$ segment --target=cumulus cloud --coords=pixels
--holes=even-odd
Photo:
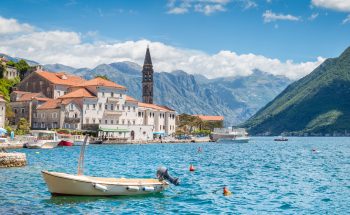
[[[317,7],[321,7],[334,10],[346,12],[350,12],[350,1],[348,0],[312,0],[312,5],[316,6]]]
[[[300,17],[298,17],[288,14],[278,14],[271,12],[273,11],[268,10],[264,12],[262,16],[263,16],[264,22],[267,23],[276,21],[280,20],[293,21],[299,21],[300,19]]]
[[[75,67],[87,67],[92,68],[100,64],[125,61],[131,61],[142,65],[147,45],[151,46],[150,47],[155,70],[158,71],[170,72],[176,70],[183,70],[192,74],[201,74],[209,78],[236,76],[246,76],[252,74],[253,69],[258,69],[276,75],[283,75],[292,79],[297,79],[309,73],[316,67],[323,62],[324,59],[320,57],[316,60],[312,62],[296,63],[290,60],[283,62],[279,60],[266,57],[261,55],[249,54],[238,54],[232,51],[222,50],[215,54],[211,55],[199,50],[187,49],[176,47],[159,42],[144,40],[117,42],[106,42],[102,41],[86,42],[82,39],[85,35],[76,32],[56,31],[35,31],[3,37],[0,41],[0,50],[4,53],[14,56],[34,60],[43,64],[58,63]]]
[[[30,25],[25,23],[21,24],[16,21],[18,20],[12,19],[7,19],[0,16],[0,35],[11,34],[25,32],[29,32],[34,30],[33,26]]]

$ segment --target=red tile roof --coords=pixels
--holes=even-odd
[[[33,98],[44,97],[42,94],[43,93],[23,93],[19,99],[16,101],[29,101],[33,99]]]
[[[130,96],[126,95],[126,101],[133,102],[137,102],[139,101],[134,98]]]
[[[173,111],[173,110],[165,106],[155,105],[157,104],[151,104],[140,102],[138,103],[139,107],[150,108],[155,110],[168,111]]]
[[[222,116],[216,116],[200,115],[192,115],[197,117],[204,121],[223,121],[224,119],[224,117]]]
[[[38,107],[37,110],[51,109],[55,109],[59,107],[59,105],[61,102],[61,100],[55,99],[51,99],[47,101]]]
[[[125,89],[127,88],[123,86],[115,83],[111,81],[104,79],[100,77],[97,77],[95,78],[84,82],[81,86],[101,86],[112,87],[121,89]]]
[[[80,88],[78,89],[66,94],[67,95],[60,96],[59,98],[88,98],[94,98],[95,96],[87,90],[84,88]]]
[[[75,86],[81,85],[85,80],[79,76],[71,75],[63,73],[54,73],[46,71],[34,71],[38,74],[49,81],[54,84],[62,85]]]

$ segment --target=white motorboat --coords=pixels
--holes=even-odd
[[[160,192],[166,189],[170,185],[165,179],[176,185],[180,184],[177,178],[172,178],[168,173],[166,168],[162,167],[157,170],[157,179],[137,179],[115,178],[106,178],[86,176],[83,173],[84,154],[86,143],[88,138],[87,135],[81,148],[80,156],[78,164],[78,171],[77,175],[56,172],[42,171],[42,174],[50,192],[53,195],[67,195],[90,196],[108,196],[131,195],[139,195]]]
[[[249,142],[249,138],[248,134],[244,128],[215,128],[213,133],[212,134],[212,140],[216,142],[224,142],[241,143],[245,143]]]
[[[151,193],[160,192],[167,188],[170,185],[165,180],[153,179],[145,179],[105,178],[93,177],[81,175],[74,175],[56,172],[42,171],[43,176],[46,183],[50,192],[54,195],[70,195],[93,196],[106,196],[127,195],[131,195],[146,194]]]
[[[41,130],[34,130],[30,132],[32,136],[31,138],[28,138],[28,142],[26,145],[27,148],[38,148],[49,149],[57,147],[57,146],[60,141],[58,138],[57,133],[53,131]]]
[[[74,142],[73,141],[73,146],[79,146],[83,145],[84,141],[84,136],[82,135],[73,135],[72,138]],[[89,145],[89,138],[86,143],[86,145]]]

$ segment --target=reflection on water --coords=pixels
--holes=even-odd
[[[164,194],[162,193],[152,193],[143,195],[125,196],[76,196],[56,195],[52,195],[50,199],[44,200],[45,203],[60,205],[67,204],[77,204],[91,202],[105,201],[103,202],[112,201],[122,201],[131,199],[135,200],[137,199],[141,200],[145,198],[164,198]]]

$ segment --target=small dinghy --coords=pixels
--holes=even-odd
[[[67,195],[90,196],[109,196],[132,195],[139,195],[160,192],[164,190],[169,186],[169,182],[175,185],[179,185],[179,180],[176,178],[172,178],[165,167],[158,168],[157,173],[157,179],[137,179],[115,178],[104,178],[87,176],[83,175],[83,165],[84,153],[87,140],[87,135],[82,146],[81,145],[81,150],[78,167],[78,174],[75,175],[57,172],[42,171],[43,177],[52,195]]]

